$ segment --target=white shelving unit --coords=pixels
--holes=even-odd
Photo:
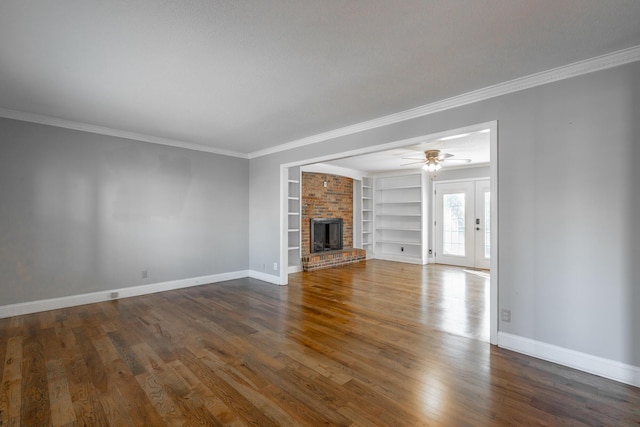
[[[426,224],[427,196],[427,178],[424,172],[415,172],[410,174],[377,176],[375,180],[374,203],[375,218],[374,222],[375,236],[374,242],[376,258],[417,264],[427,264],[427,228]]]
[[[361,216],[362,220],[361,231],[361,247],[367,251],[367,258],[373,257],[374,251],[374,185],[373,178],[369,177],[362,177],[362,189],[361,193],[362,197],[361,205],[362,209]]]
[[[289,272],[302,271],[301,262],[301,196],[301,178],[299,168],[289,168],[287,199],[288,207],[288,218],[287,222],[288,226],[287,234],[288,244],[288,260]]]

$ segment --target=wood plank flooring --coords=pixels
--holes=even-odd
[[[280,287],[246,279],[0,320],[0,426],[103,426],[224,425],[239,426],[328,425],[391,426],[447,425],[546,425],[609,426],[640,425],[640,389],[490,346],[488,342],[488,281],[456,267],[411,265],[381,261],[369,261],[339,268],[291,275],[289,287]]]

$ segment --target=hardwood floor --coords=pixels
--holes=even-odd
[[[280,287],[246,279],[0,320],[0,426],[26,425],[31,426],[111,425],[134,426],[177,425],[383,425],[387,426],[424,425],[611,425],[640,425],[640,389],[490,346],[487,342],[488,316],[484,301],[489,295],[485,278],[465,273],[458,267],[409,265],[382,261],[369,261],[345,267],[291,275],[289,287]]]

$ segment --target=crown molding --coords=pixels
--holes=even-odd
[[[201,144],[181,141],[132,132],[67,120],[41,115],[0,108],[0,117],[41,124],[104,135],[151,143],[182,148],[204,152],[247,159],[248,154],[230,150],[219,149]]]
[[[571,64],[508,81],[422,106],[326,132],[249,153],[248,158],[251,159],[305,146],[348,135],[428,115],[477,102],[546,84],[622,65],[640,60],[640,45]]]
[[[206,145],[176,140],[72,121],[41,115],[0,108],[0,117],[105,135],[158,144],[246,159],[251,159],[322,142],[332,139],[365,131],[428,115],[523,90],[573,77],[622,65],[640,60],[640,45],[626,49],[505,82],[400,112],[363,122],[329,131],[249,153],[220,149]]]

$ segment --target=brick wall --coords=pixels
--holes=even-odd
[[[302,172],[301,228],[302,254],[310,254],[310,218],[343,218],[343,248],[349,248],[353,247],[353,179],[334,175]],[[327,187],[324,187],[324,182],[327,182]]]

